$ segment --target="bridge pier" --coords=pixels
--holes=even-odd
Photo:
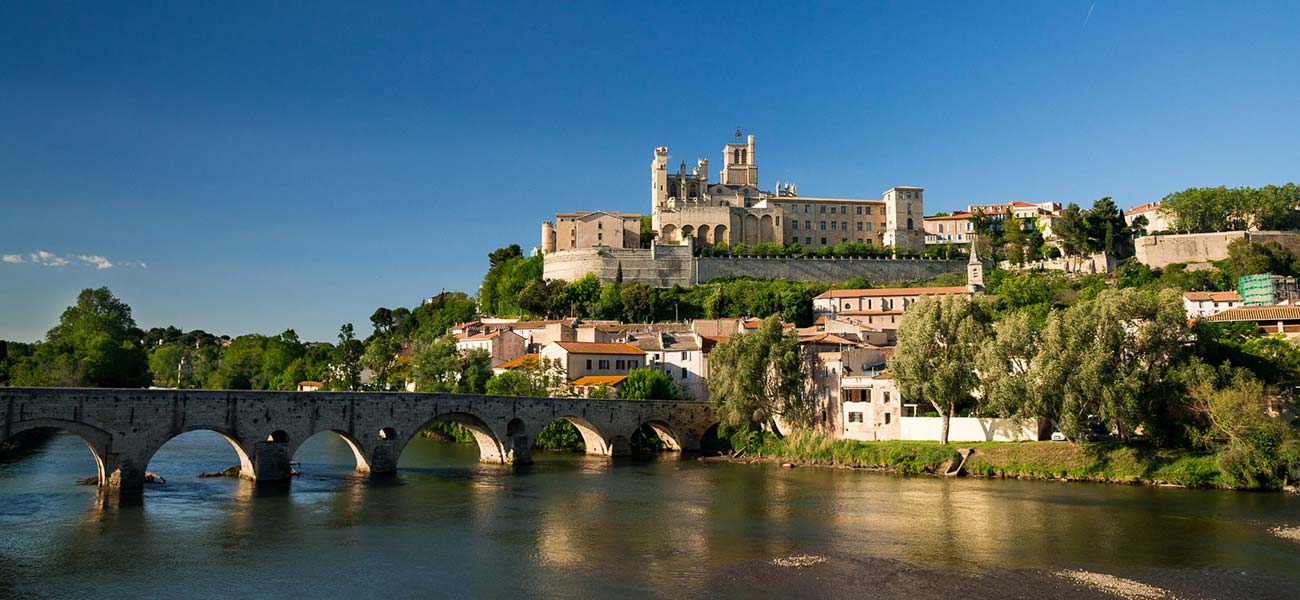
[[[505,457],[505,462],[509,464],[523,465],[532,464],[533,460],[531,454],[533,441],[533,437],[522,433],[518,433],[506,439],[504,444],[506,452]]]
[[[399,453],[394,441],[385,439],[373,447],[366,461],[358,461],[358,471],[367,472],[373,476],[380,475],[390,475],[396,473],[399,457]]]
[[[138,460],[131,456],[117,453],[103,453],[102,458],[102,466],[100,470],[99,487],[123,494],[133,494],[142,493],[146,477],[146,467]]]
[[[260,482],[286,481],[292,478],[291,456],[289,450],[289,444],[285,441],[274,441],[269,439],[265,441],[255,442],[252,460],[253,473],[241,472],[241,476]]]

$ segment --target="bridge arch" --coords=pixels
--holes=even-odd
[[[679,435],[666,419],[655,417],[642,420],[638,426],[638,430],[645,428],[652,430],[664,444],[665,449],[671,451],[682,451],[682,444]]]
[[[586,454],[607,455],[611,455],[611,446],[609,436],[586,419],[574,414],[558,414],[555,420],[564,420],[574,425],[583,439]]]
[[[160,450],[172,441],[185,435],[199,431],[206,431],[218,434],[222,438],[233,448],[239,461],[240,472],[239,477],[247,479],[257,479],[257,470],[254,465],[253,452],[242,444],[235,436],[221,428],[201,426],[183,428],[171,435],[165,436],[150,446],[146,447],[141,456],[140,470],[146,473],[149,465]]]
[[[359,472],[365,473],[371,471],[371,459],[363,448],[362,444],[354,437],[345,431],[338,429],[323,429],[299,440],[294,440],[285,453],[292,459],[302,447],[310,440],[322,435],[333,435],[339,438],[346,444],[353,454],[355,462],[355,469]],[[381,437],[383,430],[379,430]],[[393,428],[383,428],[389,430]]]
[[[399,458],[401,453],[414,437],[422,430],[437,422],[446,421],[454,422],[462,426],[472,434],[479,449],[481,462],[501,464],[506,462],[506,453],[498,434],[481,418],[476,415],[464,412],[450,412],[440,414],[424,422],[410,432],[404,432],[401,444],[396,448],[395,456]]]
[[[23,434],[32,434],[42,431],[55,431],[71,433],[81,439],[86,445],[94,458],[99,487],[106,486],[113,469],[107,462],[108,454],[112,446],[112,434],[99,428],[76,421],[48,418],[36,418],[12,424],[6,436],[0,436],[0,442],[15,438]]]

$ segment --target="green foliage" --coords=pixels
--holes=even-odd
[[[958,409],[974,404],[972,392],[977,386],[975,367],[980,347],[992,337],[991,318],[980,304],[959,296],[923,297],[907,309],[899,326],[895,351],[888,363],[901,397],[909,401],[930,403],[943,418],[940,443],[947,443],[949,420]]]
[[[491,376],[485,383],[485,393],[493,395],[527,397],[558,397],[568,395],[567,374],[563,364],[559,360],[545,359],[530,359],[525,361],[522,368],[507,371]]]
[[[1191,188],[1167,195],[1161,202],[1159,210],[1170,216],[1173,230],[1179,233],[1197,233],[1248,229],[1251,225],[1264,230],[1291,230],[1300,227],[1300,187],[1292,182],[1281,186],[1270,185],[1263,188],[1227,188],[1222,186],[1215,188]]]
[[[1262,384],[1252,378],[1238,376],[1230,385],[1219,388],[1213,381],[1202,381],[1191,388],[1192,408],[1202,421],[1202,427],[1195,438],[1199,445],[1211,448],[1221,447],[1217,462],[1225,485],[1239,488],[1278,488],[1300,477],[1300,431],[1269,414],[1269,399]]]
[[[489,269],[479,290],[480,305],[485,313],[495,315],[518,315],[520,311],[519,297],[524,288],[532,281],[541,279],[543,270],[543,256],[524,258],[517,243],[489,253]]]
[[[355,338],[354,328],[350,322],[341,326],[338,336],[339,344],[333,349],[331,366],[326,382],[329,389],[352,391],[360,388],[361,361],[365,353],[365,347],[363,343]],[[246,388],[221,388],[225,389],[248,389]]]
[[[546,425],[538,432],[534,444],[535,448],[552,451],[568,451],[581,452],[586,450],[584,441],[576,426],[565,419],[558,419]]]
[[[715,347],[710,357],[710,375],[708,382],[710,397],[722,425],[731,431],[775,430],[773,418],[780,416],[786,423],[798,427],[811,423],[811,406],[806,397],[806,381],[809,374],[808,362],[799,347],[797,335],[784,333],[781,320],[773,316],[764,319],[755,332],[735,335],[726,342]]]
[[[1228,245],[1228,258],[1217,265],[1228,280],[1234,282],[1242,276],[1261,274],[1270,274],[1288,276],[1300,275],[1300,258],[1290,251],[1276,242],[1270,242],[1262,244],[1254,243],[1244,239],[1238,239]]]
[[[448,334],[429,343],[417,342],[415,355],[412,360],[412,374],[417,392],[430,392],[478,394],[485,393],[492,374],[490,353],[483,349],[472,349],[462,353],[457,350],[455,338]]]
[[[619,395],[622,399],[655,400],[675,400],[683,398],[682,390],[660,370],[649,368],[633,369],[622,385]]]
[[[145,387],[151,383],[147,353],[141,345],[143,334],[132,319],[130,307],[112,295],[108,288],[85,289],[78,296],[76,304],[67,308],[61,315],[59,324],[47,333],[45,342],[35,345],[29,355],[18,357],[9,369],[10,384],[21,386]]]

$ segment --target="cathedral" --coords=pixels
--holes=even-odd
[[[660,243],[670,243],[690,239],[695,245],[772,243],[780,245],[797,244],[814,249],[846,242],[882,245],[918,252],[924,248],[923,213],[923,188],[898,186],[884,192],[882,199],[849,199],[799,196],[797,185],[778,183],[774,191],[759,190],[755,135],[749,135],[745,141],[726,144],[723,149],[723,165],[717,182],[710,182],[709,161],[701,158],[690,172],[683,161],[675,173],[669,172],[667,147],[656,147],[651,165],[651,203],[653,228]]]
[[[759,189],[755,135],[750,135],[742,142],[738,131],[736,141],[723,146],[723,163],[716,182],[710,181],[709,160],[699,158],[692,170],[683,161],[674,173],[669,171],[667,147],[656,147],[651,165],[651,219],[657,245],[672,245],[688,242],[693,246],[774,244],[781,245],[798,244],[805,248],[815,249],[850,242],[892,247],[911,252],[924,250],[923,188],[898,185],[885,191],[881,199],[854,199],[799,196],[797,185],[778,182],[773,192]],[[554,222],[542,222],[541,254],[602,247],[640,249],[639,215],[598,211],[557,214]]]

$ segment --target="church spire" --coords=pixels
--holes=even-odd
[[[974,294],[984,292],[983,265],[977,255],[976,243],[977,241],[976,237],[972,237],[970,244],[970,258],[968,262],[967,275],[967,285],[968,293]]]

